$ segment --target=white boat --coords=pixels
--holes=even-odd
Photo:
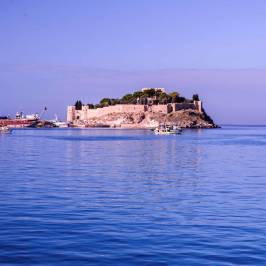
[[[63,128],[68,128],[68,124],[65,122],[59,121],[55,121],[54,124],[56,127]]]
[[[53,120],[48,121],[51,122],[55,127],[62,128],[67,128],[69,127],[68,123],[61,121],[59,121],[57,115],[55,115],[55,119]]]
[[[182,129],[180,127],[176,126],[160,125],[159,127],[155,128],[154,133],[157,135],[175,135],[180,134],[182,133]]]
[[[0,126],[0,134],[7,134],[12,132],[12,131],[9,127],[5,126]]]

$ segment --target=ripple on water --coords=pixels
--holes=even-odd
[[[151,131],[135,130],[92,129],[88,130],[15,130],[11,136],[0,136],[0,215],[1,237],[0,264],[5,265],[266,265],[266,244],[265,240],[266,222],[266,198],[265,159],[266,127],[235,127],[229,126],[222,129],[206,130],[186,130],[181,136],[154,136]]]

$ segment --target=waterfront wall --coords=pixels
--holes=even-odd
[[[196,109],[196,107],[194,103],[175,103],[173,104],[172,105],[173,110],[174,112],[177,111],[187,109]]]
[[[181,110],[188,109],[192,109],[197,110],[201,112],[202,110],[202,105],[201,101],[194,101],[194,103],[177,103],[169,104],[161,105],[163,104],[153,105],[149,106],[149,105],[122,104],[116,104],[118,105],[103,107],[104,108],[91,109],[87,106],[82,106],[82,110],[76,110],[74,106],[68,106],[67,111],[67,122],[73,122],[79,120],[85,121],[92,118],[96,118],[102,116],[113,113],[129,113],[152,112],[163,113],[165,114]]]
[[[76,111],[75,106],[68,106],[67,113],[67,121],[72,122],[76,120],[87,120],[94,117],[98,117],[113,113],[118,113],[129,112],[133,113],[144,112],[146,111],[144,105],[128,105],[118,104],[118,105],[103,107],[104,108],[90,109],[89,110],[88,106],[82,106],[82,110],[77,110]]]

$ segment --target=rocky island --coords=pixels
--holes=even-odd
[[[142,90],[126,95],[119,99],[105,98],[101,100],[99,104],[88,104],[84,105],[81,101],[77,101],[74,106],[68,106],[67,111],[67,119],[70,124],[75,127],[95,127],[140,128],[154,128],[161,124],[176,125],[183,128],[216,128],[217,126],[213,121],[210,116],[207,115],[197,94],[193,95],[191,99],[180,96],[179,92],[166,93],[165,88],[143,88]]]

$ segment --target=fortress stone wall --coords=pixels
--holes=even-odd
[[[202,112],[202,105],[201,101],[194,101],[194,103],[177,103],[169,104],[161,105],[163,104],[154,105],[148,106],[150,105],[145,105],[123,104],[119,104],[111,106],[103,107],[104,108],[91,109],[87,106],[82,106],[82,110],[76,110],[74,106],[68,106],[67,111],[67,121],[73,123],[77,121],[85,121],[94,118],[100,117],[108,114],[115,113],[130,113],[151,112],[155,112],[167,114],[173,112],[185,109],[193,109]]]
[[[171,104],[173,109],[173,112],[186,109],[197,109],[197,105],[196,107],[195,103],[173,103],[175,104]]]

